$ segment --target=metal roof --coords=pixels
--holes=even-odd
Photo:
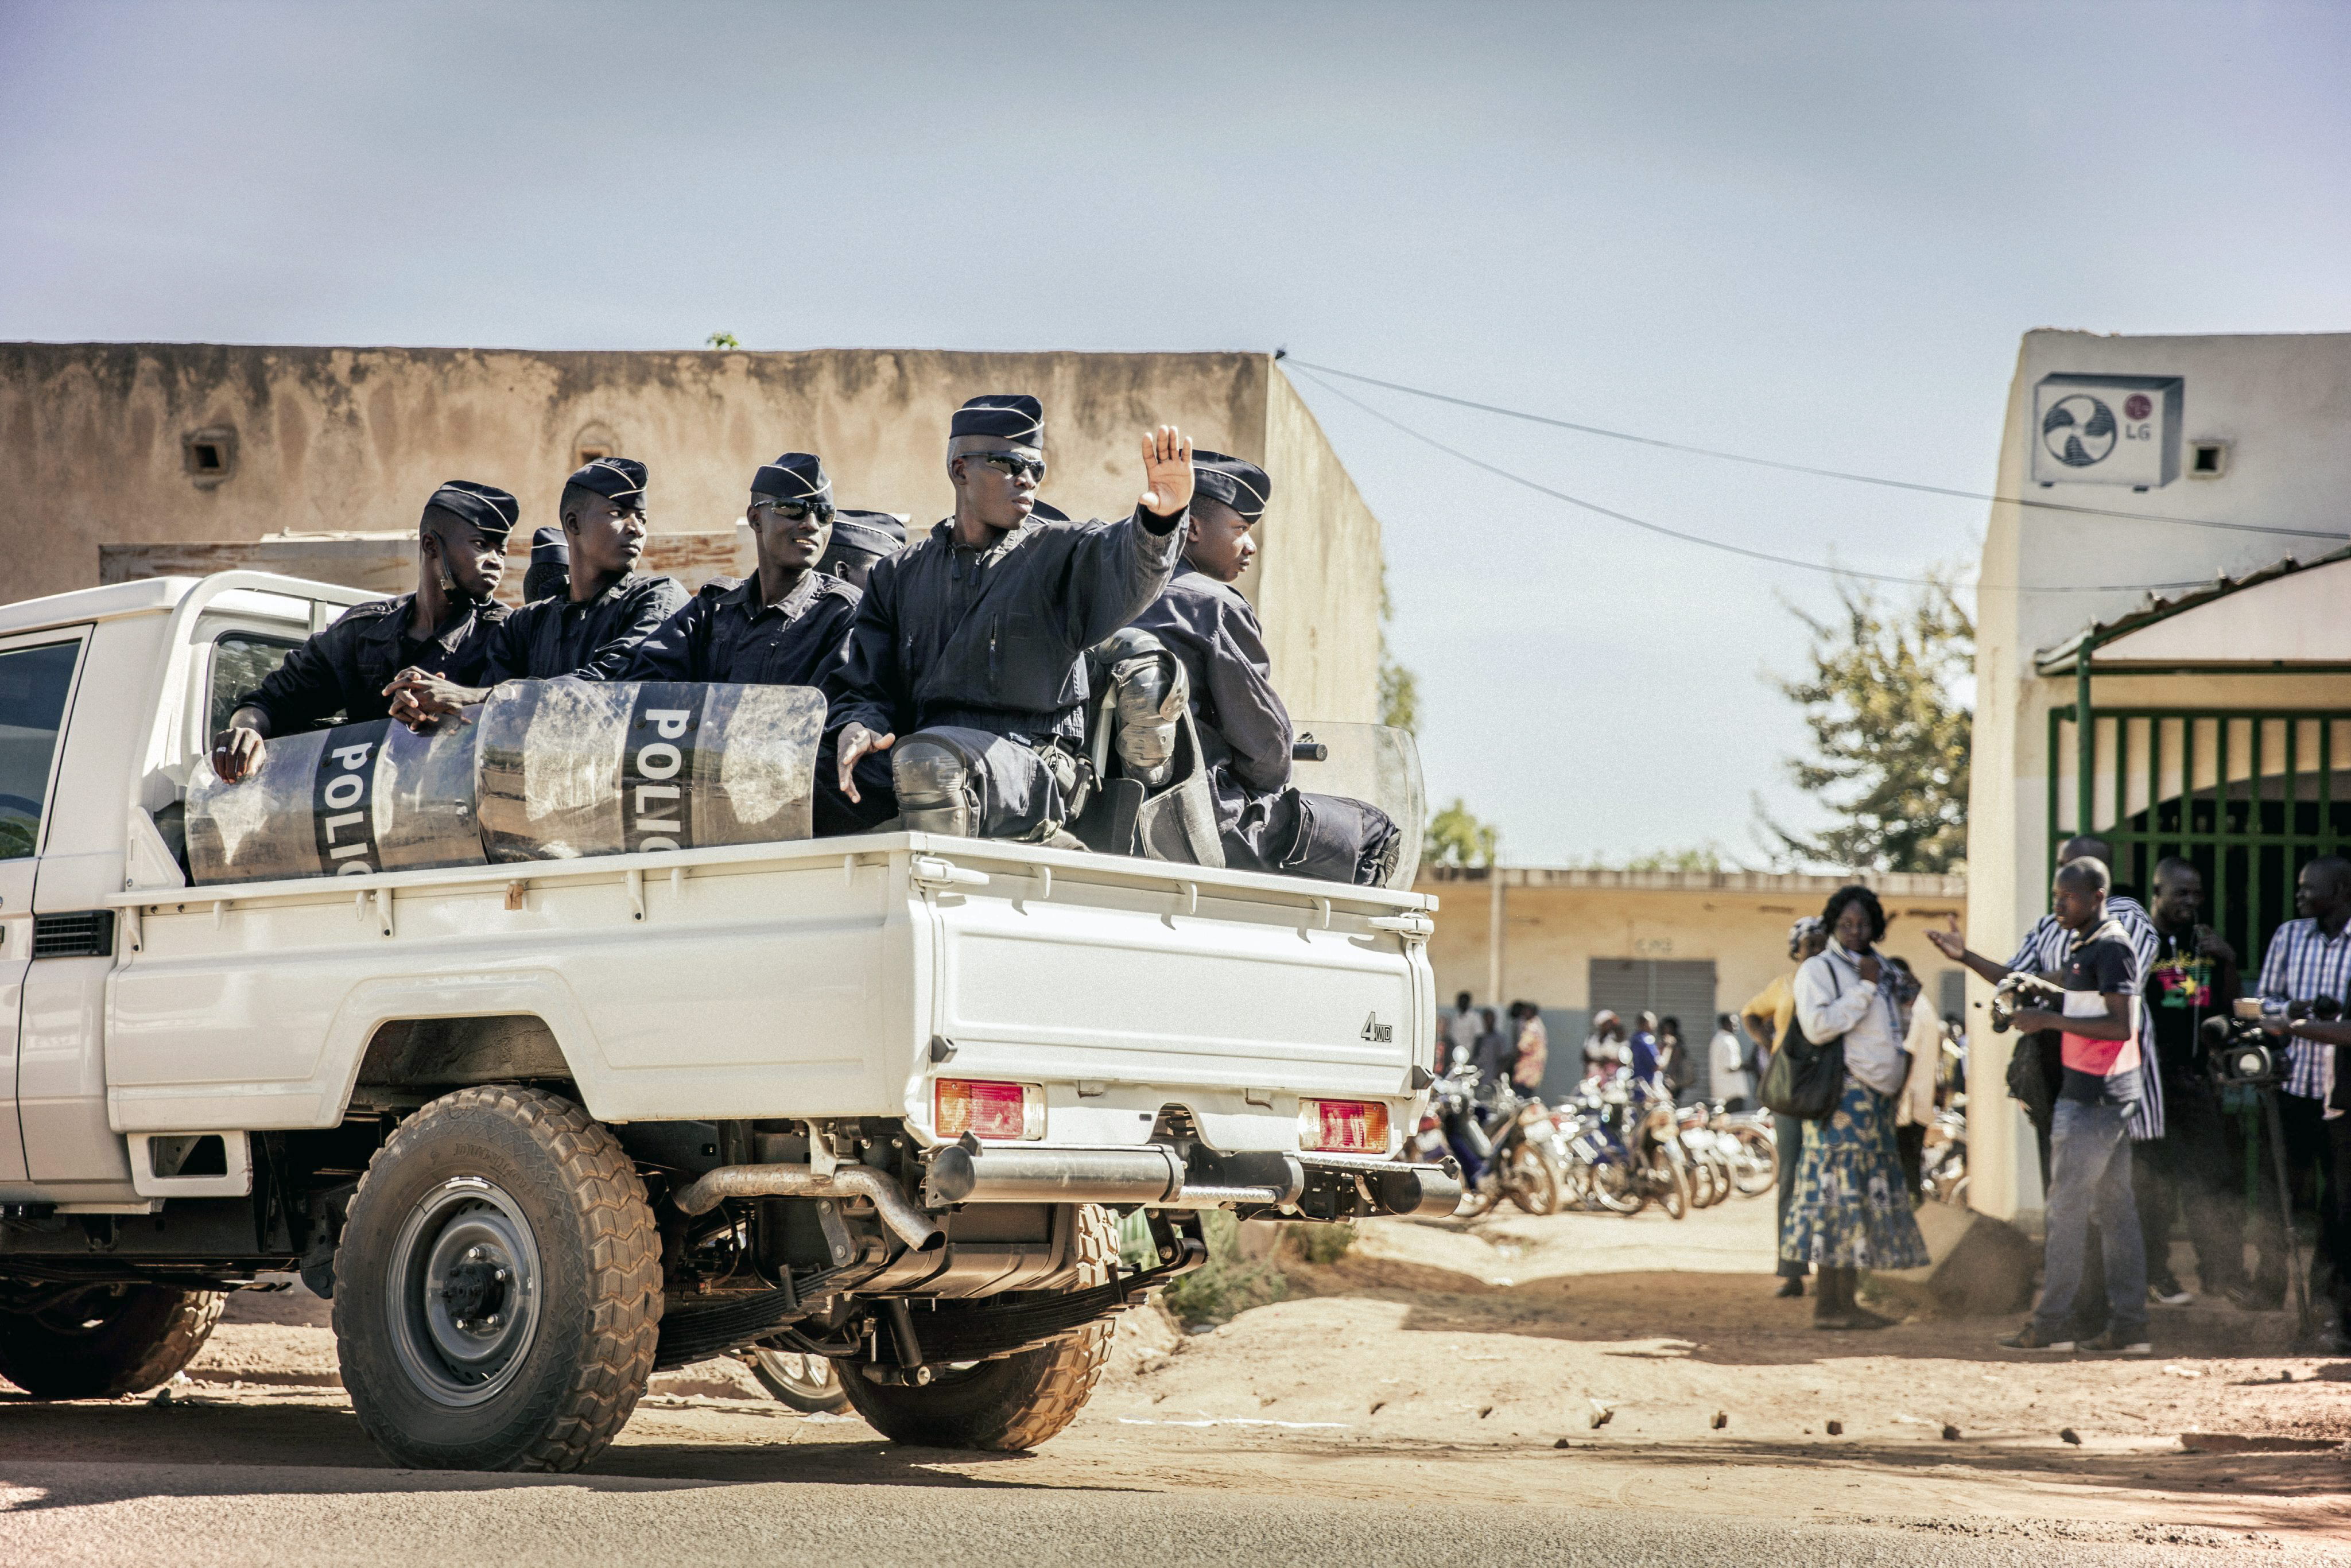
[[[2136,609],[2108,621],[2095,621],[2066,641],[2035,653],[2035,670],[2043,676],[2072,673],[2075,660],[2084,643],[2097,645],[2241,591],[2302,571],[2351,559],[2351,545],[2313,559],[2302,560],[2291,555],[2237,578],[2221,572],[2210,583],[2168,598],[2150,591]]]

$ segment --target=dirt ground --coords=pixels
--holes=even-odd
[[[858,1480],[921,1471],[1004,1485],[1396,1500],[1511,1500],[1824,1522],[1876,1523],[1970,1537],[2128,1542],[2333,1555],[2351,1539],[2351,1364],[2287,1355],[2288,1320],[2219,1307],[2156,1308],[2152,1361],[2030,1357],[1993,1346],[2011,1319],[1914,1320],[1876,1333],[1826,1334],[1809,1327],[1809,1303],[1771,1299],[1770,1203],[1736,1201],[1677,1223],[1655,1214],[1371,1224],[1339,1264],[1290,1267],[1292,1296],[1207,1333],[1186,1333],[1155,1310],[1123,1320],[1113,1365],[1079,1423],[1032,1456],[978,1456],[889,1448],[852,1416],[799,1417],[763,1396],[738,1364],[720,1361],[663,1375],[598,1472],[663,1478]],[[341,1396],[323,1301],[247,1292],[168,1399],[53,1407],[0,1400],[0,1464],[17,1458],[379,1466]]]

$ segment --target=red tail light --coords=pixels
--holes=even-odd
[[[1040,1087],[1012,1082],[939,1079],[934,1085],[934,1128],[941,1141],[957,1139],[967,1132],[978,1138],[991,1140],[1035,1139],[1043,1137],[1045,1113]]]
[[[1386,1155],[1389,1142],[1389,1109],[1384,1102],[1301,1100],[1299,1115],[1300,1146],[1304,1151]]]

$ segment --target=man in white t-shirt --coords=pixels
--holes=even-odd
[[[1471,993],[1465,990],[1457,994],[1455,1012],[1442,1020],[1449,1050],[1448,1066],[1457,1066],[1468,1059],[1483,1029],[1480,1014],[1472,1007]]]
[[[1709,1044],[1712,1091],[1731,1112],[1742,1111],[1755,1098],[1756,1087],[1748,1068],[1748,1046],[1741,1037],[1735,1016],[1728,1013],[1719,1016],[1718,1028]]]

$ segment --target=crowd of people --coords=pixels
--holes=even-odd
[[[893,515],[840,507],[820,456],[791,451],[756,469],[746,506],[758,570],[689,592],[672,578],[641,572],[652,480],[645,463],[612,455],[586,462],[563,485],[557,524],[538,530],[519,610],[496,599],[519,507],[511,492],[468,479],[441,485],[423,508],[417,591],[353,608],[296,650],[257,688],[240,694],[209,755],[217,779],[234,785],[259,769],[271,738],[329,725],[395,720],[422,730],[449,722],[513,680],[731,683],[814,687],[828,706],[810,809],[818,835],[904,829],[1094,848],[1072,834],[1089,801],[1113,799],[1105,772],[1147,792],[1174,787],[1178,723],[1187,713],[1198,738],[1199,811],[1181,814],[1187,857],[1200,863],[1374,885],[1394,871],[1403,835],[1374,805],[1298,789],[1292,779],[1294,735],[1254,610],[1233,586],[1249,563],[1273,484],[1258,464],[1195,448],[1171,424],[1144,435],[1142,494],[1130,516],[1114,522],[1075,523],[1038,497],[1047,471],[1043,407],[1026,393],[971,398],[951,418],[945,451],[956,512],[911,543]],[[1102,696],[1114,704],[1115,764],[1098,762],[1087,740]]]
[[[1955,928],[1927,933],[1936,949],[1996,987],[2020,975],[2038,982],[2009,1018],[2017,1036],[2006,1086],[2033,1125],[2046,1198],[2043,1283],[2032,1320],[2000,1342],[2014,1350],[2151,1354],[2150,1304],[2186,1305],[2195,1299],[2172,1269],[2172,1238],[2185,1228],[2201,1291],[2258,1312],[2283,1306],[2294,1249],[2292,1209],[2316,1221],[2309,1291],[2333,1302],[2326,1322],[2307,1326],[2315,1352],[2341,1352],[2351,1323],[2351,1073],[2336,1076],[2335,1049],[2350,1047],[2351,861],[2325,855],[2300,870],[2294,918],[2272,936],[2254,983],[2262,1030],[2283,1047],[2278,1082],[2229,1081],[2215,1073],[2203,1023],[2232,1014],[2243,988],[2234,948],[2201,919],[2204,882],[2192,862],[2173,856],[2156,865],[2152,907],[2114,885],[2110,846],[2081,836],[2061,845],[2050,909],[2004,964],[1968,949]],[[1825,1328],[1871,1328],[1886,1322],[1854,1301],[1855,1270],[1912,1267],[1928,1260],[1910,1207],[1917,1198],[1920,1149],[1944,1096],[1964,1092],[1966,1041],[1956,1019],[1934,1019],[1907,964],[1880,951],[1886,912],[1866,887],[1839,888],[1819,918],[1796,922],[1789,947],[1797,967],[1747,1005],[1740,1023],[1758,1049],[1736,1068],[1771,1099],[1768,1071],[1777,1051],[1836,1045],[1842,1062],[1839,1090],[1823,1115],[1776,1118],[1782,1155],[1779,1259],[1782,1296],[1802,1296],[1807,1274],[1818,1274],[1814,1320]],[[2260,1147],[2263,1096],[2274,1094],[2287,1191],[2270,1181],[2271,1151]],[[1724,1030],[1716,1039],[1719,1076],[1731,1058]]]
[[[1480,1088],[1508,1084],[1521,1097],[1534,1097],[1540,1090],[1548,1063],[1548,1033],[1537,1004],[1528,1000],[1513,1001],[1500,1017],[1493,1007],[1473,1007],[1471,993],[1465,991],[1457,994],[1454,1010],[1443,1021],[1452,1063],[1474,1063]]]

